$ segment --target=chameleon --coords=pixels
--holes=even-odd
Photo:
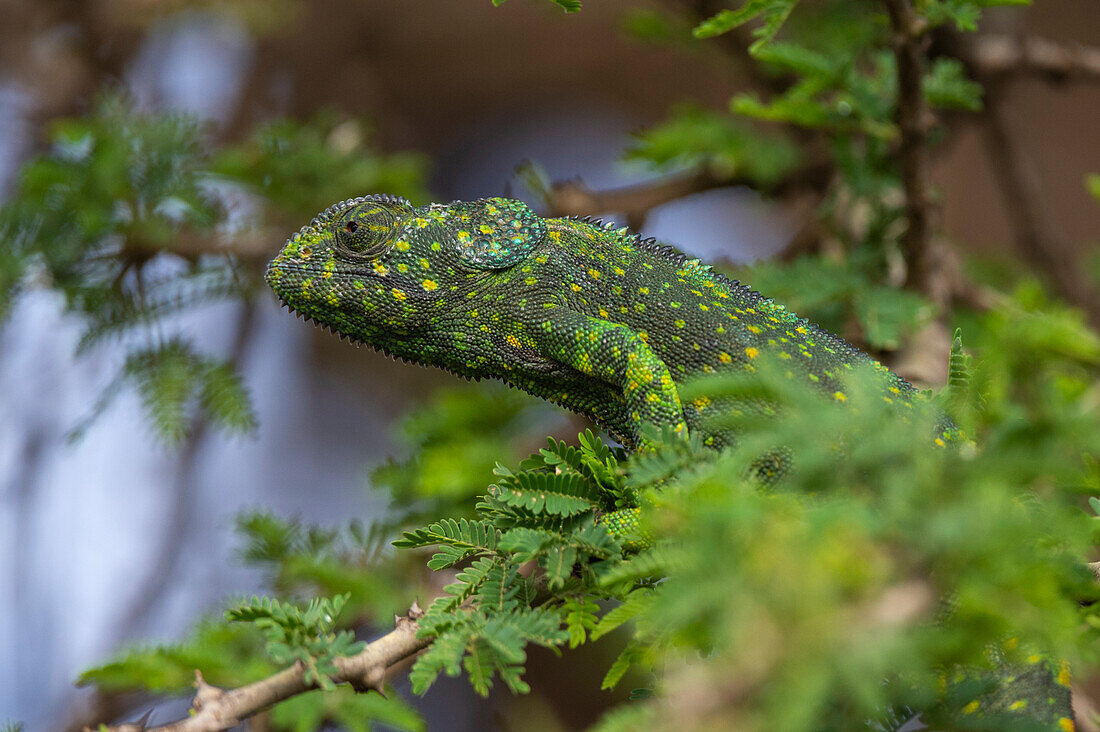
[[[902,410],[912,409],[920,393],[871,356],[761,294],[669,246],[610,223],[584,218],[542,218],[521,201],[498,197],[419,206],[397,196],[382,194],[347,199],[328,208],[291,236],[267,268],[266,282],[289,309],[349,340],[409,362],[437,367],[471,379],[494,378],[590,418],[629,448],[646,449],[646,424],[696,436],[715,450],[735,443],[736,437],[708,427],[711,418],[727,407],[703,396],[684,403],[677,387],[693,376],[730,370],[748,371],[778,363],[789,379],[807,382],[827,400],[846,403],[845,374],[868,367],[882,378],[882,397]],[[1047,673],[1039,686],[1051,730],[1074,729],[1066,674]],[[934,441],[943,446],[955,429],[948,419]],[[1010,693],[990,696],[1002,711],[1014,703]],[[622,530],[632,516],[610,517]]]

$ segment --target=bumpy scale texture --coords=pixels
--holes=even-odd
[[[728,407],[703,398],[682,404],[676,385],[692,376],[729,369],[753,372],[765,354],[785,366],[787,378],[813,383],[827,399],[845,402],[842,375],[863,363],[882,373],[883,398],[907,410],[916,394],[912,387],[858,349],[704,264],[622,228],[574,218],[542,219],[520,201],[498,198],[415,207],[399,197],[378,195],[350,199],[332,206],[291,237],[267,269],[267,282],[288,307],[349,339],[412,362],[439,367],[469,378],[495,378],[594,419],[629,447],[644,443],[640,428],[647,424],[696,432],[713,448],[729,444],[731,435],[706,432],[707,418]],[[1047,686],[1037,700],[1058,708],[1052,729],[1072,729],[1068,688]],[[610,529],[627,534],[637,515],[620,512],[604,517]],[[765,409],[767,405],[738,403],[737,409]],[[998,700],[997,707],[1010,707],[1013,702]]]

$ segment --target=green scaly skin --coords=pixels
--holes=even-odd
[[[708,431],[706,425],[721,407],[704,398],[682,404],[677,386],[692,376],[724,370],[754,371],[765,355],[786,366],[788,379],[809,381],[829,400],[846,402],[841,377],[861,364],[881,372],[885,399],[910,410],[917,395],[912,387],[862,351],[703,264],[622,228],[574,218],[541,219],[522,202],[499,198],[416,207],[397,197],[382,195],[351,199],[334,205],[292,236],[268,267],[267,282],[288,307],[347,338],[409,361],[441,368],[472,379],[495,378],[591,418],[629,447],[644,447],[643,424],[694,432],[715,449],[730,443],[734,436]],[[1032,703],[1027,713],[1041,714],[1056,730],[1072,729],[1067,689],[1054,685],[1059,694],[1053,719]],[[603,517],[610,529],[625,534],[637,524],[637,512],[620,512]],[[1044,702],[1055,692],[1043,689]]]

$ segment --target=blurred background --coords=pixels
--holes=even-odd
[[[597,213],[640,228],[706,260],[742,264],[790,254],[791,247],[828,250],[828,238],[806,226],[816,202],[811,191],[762,196],[733,173],[697,185],[695,161],[653,152],[660,139],[642,132],[690,110],[723,110],[733,94],[769,86],[749,69],[734,43],[693,41],[676,18],[706,14],[707,3],[591,0],[580,13],[566,14],[549,1],[512,0],[495,9],[488,0],[0,0],[0,202],[24,196],[48,171],[23,168],[40,157],[65,160],[96,154],[80,147],[131,125],[131,117],[169,112],[187,114],[195,126],[163,133],[192,136],[213,173],[193,183],[217,211],[216,222],[194,213],[184,194],[153,202],[170,222],[184,221],[203,236],[150,235],[143,276],[154,283],[216,259],[245,280],[261,273],[266,259],[310,216],[337,199],[374,192],[402,193],[419,202],[511,194],[548,213]],[[407,456],[425,427],[400,421],[456,380],[343,343],[290,317],[254,281],[234,280],[233,290],[209,271],[186,271],[186,282],[211,296],[194,297],[181,290],[164,302],[155,337],[236,368],[248,411],[220,420],[182,411],[171,424],[152,424],[139,364],[132,356],[147,335],[137,336],[109,317],[95,322],[110,334],[89,336],[89,306],[44,264],[25,267],[0,323],[0,719],[22,720],[29,730],[76,728],[111,716],[142,713],[141,699],[106,699],[74,686],[75,677],[129,643],[169,642],[182,636],[201,614],[219,612],[227,596],[264,592],[271,576],[241,558],[240,512],[257,509],[323,526],[384,518],[393,495],[370,490],[370,470]],[[1100,211],[1082,181],[1100,168],[1100,88],[1093,79],[1041,75],[997,76],[996,103],[973,115],[952,111],[945,141],[932,150],[933,177],[944,239],[965,257],[973,252],[1012,257],[1041,274],[1065,299],[1095,314],[1081,274],[1100,238]],[[1100,14],[1094,0],[1040,2],[1035,7],[990,13],[981,28],[1009,37],[1038,36],[1062,44],[1100,45]],[[445,682],[418,704],[434,729],[503,728],[501,708],[517,702],[495,698],[482,703],[460,682]],[[506,440],[517,454],[536,448],[547,433],[574,435],[581,422],[536,405],[507,406],[526,416]],[[598,714],[599,699],[543,713],[539,695],[525,701],[527,719],[550,717],[547,728],[578,728]],[[653,205],[635,205],[639,192],[657,192]],[[139,286],[131,270],[109,275]],[[101,187],[94,175],[82,180],[87,192]]]

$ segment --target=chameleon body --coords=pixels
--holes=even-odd
[[[736,437],[707,429],[708,418],[729,407],[701,398],[683,404],[677,386],[692,376],[726,370],[754,371],[765,359],[786,369],[787,378],[812,383],[828,401],[845,402],[843,375],[863,364],[881,373],[883,397],[903,410],[912,408],[916,390],[865,353],[756,292],[669,248],[624,229],[578,218],[540,218],[522,202],[500,198],[416,207],[398,197],[379,195],[351,199],[330,207],[289,239],[267,269],[267,282],[288,307],[349,339],[412,362],[439,367],[469,378],[495,378],[592,418],[629,447],[644,445],[643,424],[697,433],[705,444],[721,448]],[[1058,730],[1073,729],[1068,690],[1049,674],[1028,695],[1048,709],[1040,716]],[[611,528],[626,529],[637,513],[618,512],[604,518]],[[1015,709],[1010,683],[999,709]],[[767,408],[739,402],[738,409]]]
[[[439,367],[470,378],[495,378],[594,419],[628,446],[638,446],[643,423],[700,431],[714,408],[705,398],[682,404],[676,386],[691,376],[726,369],[753,369],[757,359],[769,353],[787,363],[790,377],[811,381],[831,399],[846,401],[839,377],[859,363],[870,363],[883,372],[887,397],[909,407],[915,390],[858,349],[703,264],[624,229],[573,218],[541,219],[521,202],[498,198],[416,208],[391,196],[348,200],[327,210],[293,236],[268,268],[268,283],[289,307],[353,340],[410,361]],[[730,439],[723,434],[703,434],[705,443],[718,447]]]

